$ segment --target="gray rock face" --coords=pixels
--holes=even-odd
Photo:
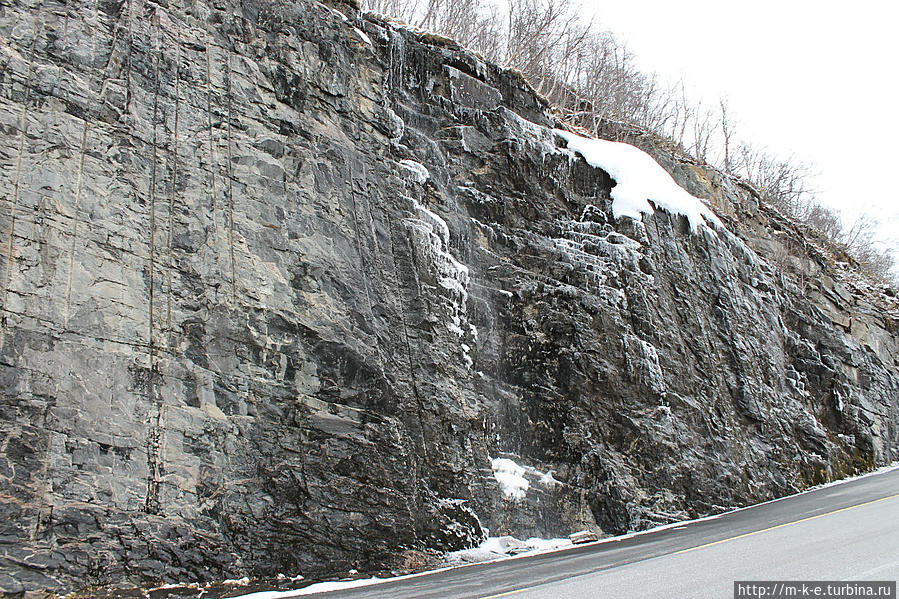
[[[727,179],[643,144],[691,192],[709,198],[731,231],[691,233],[685,221],[661,211],[639,222],[611,217],[609,175],[559,151],[548,110],[520,79],[439,39],[416,35],[347,7],[313,2],[23,0],[0,5],[0,190],[2,313],[0,349],[0,591],[67,590],[90,584],[127,584],[401,568],[403,551],[466,548],[490,534],[561,536],[583,528],[614,534],[774,497],[897,458],[897,319],[832,265],[791,225]],[[529,485],[521,498],[508,497],[490,465],[499,456],[521,465]]]

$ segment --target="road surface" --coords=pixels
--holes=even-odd
[[[569,550],[461,568],[369,586],[306,596],[334,599],[411,598],[422,599],[512,597],[516,599],[619,598],[732,598],[734,580],[896,580],[899,576],[899,468],[895,470],[828,487],[705,520],[626,539],[578,547]]]

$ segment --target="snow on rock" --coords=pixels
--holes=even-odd
[[[512,111],[504,110],[503,114],[512,126],[515,135],[536,145],[543,156],[552,154],[565,153],[572,157],[574,152],[582,155],[589,165],[605,170],[617,182],[611,191],[614,218],[628,217],[638,221],[642,220],[642,215],[654,213],[654,205],[671,213],[686,216],[693,232],[697,232],[700,227],[711,225],[714,229],[727,230],[714,213],[698,198],[692,195],[678,185],[670,174],[647,153],[630,144],[583,137],[562,129],[550,129],[524,119]],[[560,149],[553,143],[552,134],[560,136],[567,141],[567,149]]]
[[[625,352],[625,362],[628,375],[632,380],[640,382],[657,394],[664,394],[667,390],[667,385],[661,367],[657,350],[652,344],[632,334],[625,334],[623,341]]]
[[[495,458],[490,461],[494,477],[500,485],[505,497],[514,500],[523,500],[531,484],[526,475],[536,478],[538,483],[544,487],[551,488],[561,483],[552,476],[554,471],[542,472],[530,466],[522,466],[507,458]]]
[[[476,342],[477,329],[467,321],[467,311],[468,287],[470,276],[468,267],[455,259],[449,250],[449,228],[445,221],[438,215],[422,205],[416,200],[412,199],[415,216],[404,220],[404,224],[413,232],[416,250],[428,265],[441,289],[448,318],[444,326],[458,337],[464,363],[469,370],[474,364],[470,354],[471,346],[466,341]]]
[[[551,488],[555,486],[561,482],[553,477],[554,471],[550,470],[545,473],[542,473],[538,482],[543,486]]]
[[[572,542],[568,538],[552,539],[530,538],[524,541],[508,536],[488,537],[479,547],[451,552],[446,555],[446,560],[449,564],[474,563],[492,561],[514,555],[529,555],[551,551],[572,546]]]
[[[354,31],[359,37],[363,42],[373,47],[373,43],[367,34],[357,27],[354,27]]]
[[[430,177],[430,172],[425,166],[415,161],[407,159],[403,159],[398,163],[405,172],[408,177],[423,185]]]
[[[328,10],[333,14],[339,18],[344,22],[350,22],[346,15],[342,12],[336,9],[329,6],[323,4],[322,6]]]
[[[562,236],[551,240],[568,262],[577,265],[584,278],[584,283],[591,292],[607,301],[611,305],[615,305],[623,309],[626,304],[626,296],[618,284],[609,284],[610,279],[614,281],[622,270],[628,270],[638,276],[644,276],[638,265],[644,254],[641,242],[617,232],[608,223],[592,221],[586,209],[580,220],[566,220],[559,223]],[[641,221],[635,221],[635,233],[637,237],[645,238],[645,230]]]
[[[703,202],[680,187],[668,173],[650,155],[636,147],[628,144],[597,139],[586,138],[561,129],[553,131],[566,140],[569,149],[582,155],[589,165],[605,170],[617,182],[611,191],[614,218],[628,217],[640,221],[643,214],[651,214],[654,210],[650,202],[671,213],[686,216],[694,233],[701,226],[713,225],[724,230],[723,224]]]
[[[504,117],[509,126],[510,133],[514,138],[525,141],[534,147],[540,154],[544,158],[549,155],[559,154],[565,152],[556,146],[552,130],[525,119],[516,113],[504,107],[500,107],[498,110]]]
[[[490,461],[494,477],[500,485],[505,496],[510,499],[519,500],[524,498],[530,485],[529,481],[524,477],[525,469],[509,459],[505,458],[496,458]]]

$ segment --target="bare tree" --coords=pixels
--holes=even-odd
[[[702,103],[697,103],[694,113],[692,125],[692,138],[687,148],[688,151],[701,161],[706,162],[709,155],[709,151],[713,136],[719,127],[719,123],[715,119],[714,111],[703,108]]]
[[[726,173],[743,178],[760,191],[764,199],[785,214],[818,230],[829,242],[846,248],[874,276],[888,279],[893,263],[890,253],[876,242],[877,221],[863,216],[846,229],[837,213],[815,202],[810,183],[813,173],[808,165],[791,157],[783,159],[735,137],[733,116],[725,99],[719,100],[717,109],[710,109],[689,97],[684,81],[664,86],[654,74],[647,75],[636,66],[632,53],[611,33],[582,20],[574,0],[504,0],[499,4],[485,0],[361,0],[366,9],[398,18],[413,26],[445,35],[482,54],[486,59],[519,70],[537,90],[562,112],[566,121],[598,134],[608,122],[628,123],[661,136],[702,161],[714,161]]]
[[[731,142],[734,132],[727,101],[723,97],[719,102],[721,118],[720,119],[720,125],[722,136],[722,146],[723,158],[722,167],[725,172],[729,174],[733,174],[733,167],[730,152]]]
[[[813,201],[807,212],[806,219],[807,224],[821,233],[829,240],[837,240],[841,238],[843,234],[843,227],[839,215],[833,210]]]
[[[422,3],[420,0],[365,0],[362,4],[363,8],[372,12],[392,17],[409,24],[414,24],[415,19]]]
[[[744,177],[755,186],[770,203],[789,216],[804,218],[814,194],[809,185],[811,177],[811,167],[793,158],[781,159],[766,151],[755,148],[745,143],[741,143],[738,148],[737,159],[734,169],[736,173]]]
[[[869,214],[861,214],[856,218],[851,226],[843,232],[842,241],[849,252],[872,276],[883,281],[888,281],[894,278],[893,268],[895,264],[893,256],[887,247],[877,241],[877,233],[879,229],[879,223],[877,219]]]

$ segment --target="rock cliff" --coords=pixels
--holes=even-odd
[[[0,591],[68,590],[94,584],[122,585],[286,574],[327,575],[353,568],[371,572],[400,569],[411,551],[471,547],[487,533],[554,536],[585,528],[612,534],[764,500],[896,459],[899,376],[895,298],[859,283],[809,237],[739,184],[631,130],[610,127],[609,134],[645,148],[691,193],[707,199],[725,226],[692,230],[685,218],[660,210],[637,221],[611,214],[612,178],[567,149],[549,109],[517,74],[486,63],[445,39],[409,31],[344,4],[242,0],[8,0],[0,3],[0,228],[2,324],[0,338]]]

